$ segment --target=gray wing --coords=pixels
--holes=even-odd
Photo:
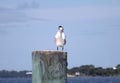
[[[64,46],[66,43],[66,39],[64,39]]]

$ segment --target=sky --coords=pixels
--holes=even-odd
[[[58,0],[5,0],[0,0],[0,70],[32,70],[32,51],[36,51],[36,50],[40,51],[45,50],[56,50],[56,46],[54,43],[54,38],[57,31],[59,25],[62,25],[64,27],[64,31],[66,35],[67,40],[67,44],[65,45],[64,49],[68,54],[67,53],[68,64],[68,68],[77,67],[81,66],[82,65],[88,65],[92,64],[96,67],[114,67],[119,64],[120,64],[120,29],[120,0]]]

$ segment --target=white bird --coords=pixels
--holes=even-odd
[[[55,36],[55,43],[57,47],[57,50],[59,50],[59,47],[62,47],[62,50],[64,50],[64,46],[66,43],[66,37],[64,33],[64,30],[62,26],[59,26],[58,29],[58,31]]]

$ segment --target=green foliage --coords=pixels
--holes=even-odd
[[[79,71],[85,74],[86,75],[91,75],[89,74],[94,72],[93,68],[94,70],[94,66],[92,65],[82,65],[81,67],[80,65]]]
[[[110,68],[94,67],[96,66],[92,65],[83,65],[79,67],[75,67],[71,69],[68,69],[68,74],[75,75],[75,72],[80,72],[80,76],[120,76],[120,65],[119,63],[116,67],[116,69]]]
[[[120,69],[120,64],[119,64],[115,67],[118,69]]]
[[[2,70],[0,72],[0,77],[4,78],[9,77],[31,77],[31,75],[28,75],[25,73],[29,71],[18,71],[20,72],[16,71],[12,71]]]

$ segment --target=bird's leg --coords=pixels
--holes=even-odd
[[[57,49],[58,51],[58,46]]]

